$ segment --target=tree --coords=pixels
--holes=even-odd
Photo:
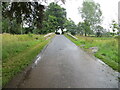
[[[96,33],[97,37],[101,37],[102,35],[102,33],[104,29],[102,26],[99,25],[95,28],[97,28]]]
[[[37,2],[8,2],[10,3],[3,2],[2,4],[3,8],[2,13],[4,18],[7,17],[11,20],[9,21],[16,20],[16,22],[14,23],[20,24],[21,28],[21,30],[22,30],[24,24],[26,24],[23,22],[27,21],[25,22],[28,23],[29,27],[33,26],[34,24],[35,23],[35,24],[37,28],[41,28],[41,25],[43,16],[43,12],[44,6],[40,4]],[[22,34],[23,31],[21,31],[21,34]],[[34,22],[32,21],[36,21]]]
[[[112,27],[113,35],[114,36],[116,31],[119,31],[120,27],[119,26],[114,19],[113,21],[112,19],[112,23],[110,27],[111,29]]]
[[[77,26],[78,26],[78,33],[79,31],[82,36],[84,34],[86,36],[92,33],[92,31],[91,31],[89,23],[86,21],[82,22],[79,22]]]
[[[2,4],[2,13],[3,19],[2,18],[3,23],[6,17],[7,19],[8,17],[9,21],[14,21],[12,20],[16,21],[15,23],[19,24],[21,32],[21,34],[25,31],[21,31],[23,30],[23,27],[26,23],[31,29],[31,27],[38,28],[36,29],[40,31],[38,32],[42,32],[39,30],[42,30],[42,25],[44,14],[44,6],[40,4],[42,3],[38,3],[38,1],[42,2],[46,2],[49,0],[37,0],[34,2],[11,2],[13,1],[9,2],[1,2]],[[62,1],[64,4],[65,2],[65,0],[59,0]],[[11,31],[10,29],[9,31]],[[17,32],[16,30],[15,32]]]
[[[82,19],[90,25],[91,30],[95,31],[96,30],[96,26],[101,23],[102,19],[102,13],[100,9],[100,4],[96,3],[95,2],[91,0],[92,1],[84,1],[82,5],[84,6],[81,8],[79,8],[79,12],[81,13]]]
[[[2,33],[6,33],[11,31],[9,31],[10,26],[9,22],[10,24],[10,22],[8,18],[7,18],[3,20],[2,23]]]
[[[84,28],[83,22],[79,22],[77,26],[77,32],[81,35],[83,35],[85,33]]]
[[[66,19],[65,23],[65,27],[67,30],[69,32],[74,35],[77,33],[77,26],[73,20],[72,21],[70,17],[69,19]]]
[[[51,30],[52,28],[52,31],[57,31],[55,30],[61,29],[63,31],[66,18],[66,10],[57,4],[53,2],[52,4],[51,2],[47,9],[45,13],[46,18],[45,21],[47,21],[50,27]]]

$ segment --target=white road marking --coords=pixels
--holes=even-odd
[[[35,64],[36,66],[38,62],[41,58],[41,55],[40,58],[39,56],[35,62]]]

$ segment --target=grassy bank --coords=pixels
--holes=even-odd
[[[48,37],[44,37],[44,35],[17,35],[3,34],[2,37],[3,37],[2,40],[2,59],[3,57],[2,62],[3,60],[2,65],[2,84],[3,86],[11,80],[16,74],[22,70],[27,66],[32,63],[34,59],[37,55],[50,40],[53,36],[53,35],[50,36],[52,37],[48,39]]]
[[[120,73],[120,68],[118,68],[118,66],[120,62],[120,60],[118,60],[118,42],[117,38],[109,37],[89,37],[79,36],[75,36],[79,39],[77,40],[67,35],[64,35],[68,38],[78,46],[79,46],[85,50],[85,51],[90,52],[91,52],[90,46],[91,47],[98,47],[98,51],[95,53],[93,53],[96,57],[100,59],[111,67],[115,70],[119,71]]]

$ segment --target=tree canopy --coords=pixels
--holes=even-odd
[[[32,32],[42,33],[43,31],[43,25],[45,21],[44,22],[44,18],[46,18],[47,15],[45,9],[44,5],[43,5],[37,1],[40,1],[38,0],[36,1],[38,2],[1,2],[2,8],[2,25],[3,29],[2,32],[8,33],[17,34],[30,33],[28,32],[34,33]],[[65,18],[63,17],[58,19],[57,18],[57,22],[59,22],[60,26],[60,28],[63,28],[63,20],[59,20]],[[56,4],[57,9],[65,11],[65,9],[61,8],[58,4],[58,7]],[[52,18],[53,18],[53,15],[51,15],[47,17]],[[40,2],[47,2],[47,0],[43,0]],[[60,13],[58,14],[60,14],[64,16],[66,14]],[[65,0],[58,0],[60,1],[65,2]],[[56,20],[55,17],[54,15],[54,20]],[[58,15],[57,17],[59,17]],[[60,23],[61,21],[61,25]],[[45,15],[46,13],[46,16]]]
[[[92,1],[83,1],[83,5],[82,3],[83,7],[78,9],[80,10],[79,11],[83,20],[84,20],[84,23],[87,23],[87,27],[88,25],[90,29],[88,30],[96,31],[97,30],[97,26],[101,24],[102,18],[102,11],[100,9],[100,4],[96,3],[95,2],[91,0]]]
[[[66,10],[59,5],[53,2],[52,4],[51,2],[47,9],[45,13],[46,19],[45,20],[49,23],[52,28],[51,27],[52,31],[54,31],[59,29],[63,30],[64,28],[64,26],[66,18]]]

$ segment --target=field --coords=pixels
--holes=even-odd
[[[2,34],[2,84],[3,86],[11,80],[17,73],[21,71],[26,67],[33,62],[34,59],[37,55],[43,48],[50,40],[54,35],[49,35],[51,36],[44,37],[44,35],[35,35],[31,34],[25,35],[14,35],[6,34]]]
[[[111,67],[115,70],[120,72],[120,68],[118,68],[119,64],[120,64],[120,60],[118,58],[118,38],[110,37],[88,37],[80,36],[76,35],[76,37],[79,39],[77,40],[68,35],[64,35],[68,38],[78,46],[88,52],[91,52],[91,49],[89,48],[93,47],[97,47],[98,49],[98,51],[94,53],[92,53],[93,55],[100,59],[105,63]]]

